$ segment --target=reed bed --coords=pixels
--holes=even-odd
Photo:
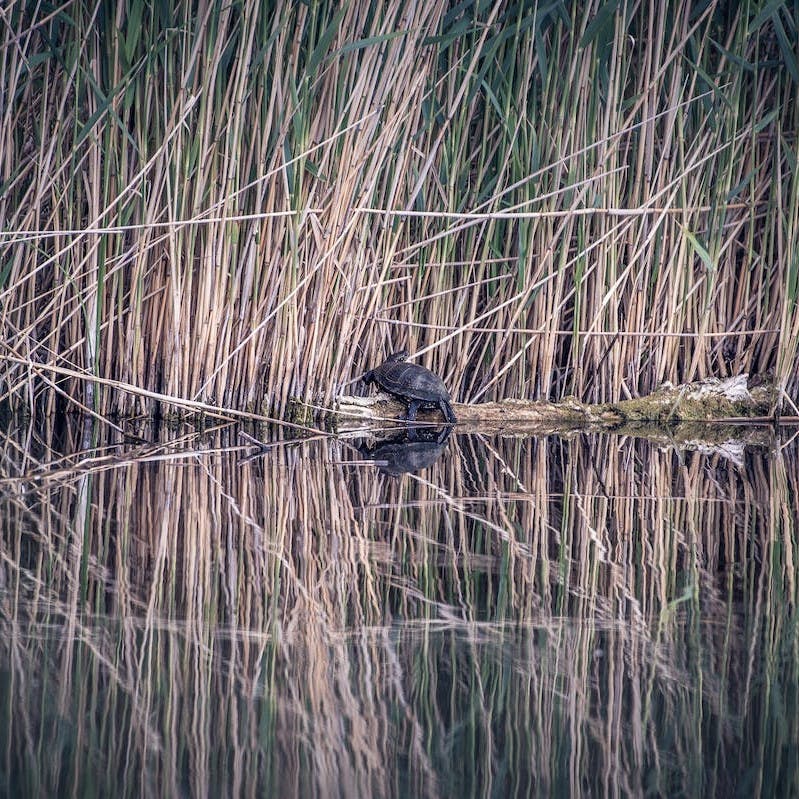
[[[149,414],[170,407],[169,398],[287,416],[292,398],[327,406],[346,383],[402,345],[444,376],[459,402],[514,397],[608,401],[646,393],[662,382],[772,370],[788,398],[798,395],[799,187],[796,170],[797,91],[796,8],[788,3],[510,3],[294,3],[70,2],[57,8],[10,0],[0,16],[0,395],[19,407],[52,409],[63,403],[100,414]]]
[[[740,466],[715,456],[659,450],[642,441],[618,436],[527,439],[452,438],[449,452],[423,475],[391,479],[356,458],[345,443],[327,440],[275,445],[261,459],[242,461],[227,432],[121,450],[114,431],[90,421],[61,428],[14,429],[2,446],[2,657],[15,690],[4,697],[3,791],[146,793],[326,795],[347,792],[364,795],[483,793],[729,793],[744,776],[759,781],[753,795],[791,795],[799,778],[792,752],[797,744],[796,553],[797,440],[772,455],[750,451]]]

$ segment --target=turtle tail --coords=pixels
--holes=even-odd
[[[446,420],[450,424],[457,424],[457,418],[449,402],[442,399],[439,405],[440,409]]]

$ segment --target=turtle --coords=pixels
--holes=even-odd
[[[408,355],[407,350],[401,350],[389,356],[383,364],[365,373],[361,378],[367,386],[374,383],[380,388],[407,404],[407,421],[415,421],[419,408],[439,408],[448,424],[453,424],[458,421],[451,407],[451,398],[442,379],[429,370],[419,365],[404,362]]]
[[[361,454],[376,464],[380,472],[394,477],[406,473],[415,473],[428,468],[442,455],[452,431],[451,425],[442,428],[431,427],[417,428],[411,427],[399,438],[393,437],[379,442],[371,447],[364,443],[357,447]]]

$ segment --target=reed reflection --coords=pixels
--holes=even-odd
[[[124,795],[155,792],[324,794],[348,791],[363,795],[474,793],[488,784],[504,794],[603,792],[720,793],[755,775],[766,793],[788,792],[799,776],[795,761],[784,756],[797,741],[796,552],[797,444],[744,450],[739,461],[716,453],[678,452],[621,436],[519,437],[451,436],[430,463],[398,480],[353,457],[351,447],[335,439],[276,444],[248,462],[235,430],[137,433],[155,443],[128,445],[122,435],[67,422],[59,428],[17,422],[2,442],[0,606],[5,793],[107,790]]]

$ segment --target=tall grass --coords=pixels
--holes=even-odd
[[[459,401],[513,397],[611,400],[647,392],[662,382],[773,369],[789,395],[796,397],[799,281],[797,145],[797,18],[788,3],[484,3],[218,3],[74,2],[57,8],[10,0],[0,19],[0,319],[0,393],[18,405],[53,407],[58,396],[100,412],[151,412],[156,401],[136,389],[223,406],[285,414],[291,397],[326,403],[351,379],[399,345],[424,354],[421,361],[442,373]]]

